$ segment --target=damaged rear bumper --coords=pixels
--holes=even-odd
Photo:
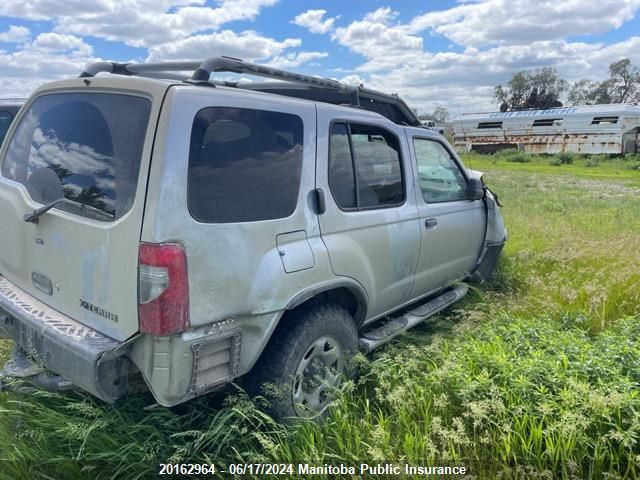
[[[0,275],[0,329],[28,354],[32,358],[79,387],[107,402],[114,402],[126,393],[129,360],[124,356],[126,345],[104,335],[45,305],[4,278]]]

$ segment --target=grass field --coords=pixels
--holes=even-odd
[[[137,395],[113,407],[79,394],[59,395],[39,392],[36,396],[0,393],[0,479],[65,478],[154,478],[159,462],[261,462],[357,465],[361,462],[425,465],[465,465],[476,479],[513,478],[550,478],[585,479],[640,478],[640,158],[523,157],[513,152],[502,155],[462,157],[469,167],[486,172],[487,183],[499,194],[510,237],[494,283],[475,290],[454,309],[422,325],[360,363],[362,376],[344,390],[326,422],[283,426],[273,422],[240,393],[231,396],[199,399],[172,410],[156,406],[149,395]]]

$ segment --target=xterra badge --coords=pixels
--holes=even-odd
[[[110,312],[102,308],[96,306],[80,298],[80,306],[85,309],[99,316],[103,317],[116,323],[118,322],[118,315]]]

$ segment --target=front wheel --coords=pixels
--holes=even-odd
[[[353,319],[343,307],[333,304],[316,304],[293,314],[293,318],[286,319],[287,323],[277,330],[260,358],[259,362],[249,374],[248,391],[253,394],[264,393],[270,404],[270,411],[276,417],[282,419],[294,417],[307,418],[315,418],[323,415],[334,396],[336,391],[352,372],[351,361],[357,350],[357,332]]]

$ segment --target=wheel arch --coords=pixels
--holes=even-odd
[[[363,287],[355,281],[345,280],[340,280],[332,282],[317,285],[300,292],[289,301],[282,316],[285,317],[288,313],[298,309],[310,302],[322,300],[343,306],[351,315],[357,327],[360,327],[366,318],[367,308],[367,295]]]
[[[293,381],[304,368],[303,377],[307,375],[307,367],[313,370],[318,366],[301,365],[304,360],[310,358],[311,352],[315,351],[318,341],[332,345],[339,345],[337,356],[330,363],[341,358],[347,359],[343,365],[350,365],[350,359],[358,353],[358,330],[352,316],[344,305],[351,303],[352,310],[359,308],[347,288],[339,287],[331,289],[324,290],[284,312],[255,364],[242,381],[246,391],[252,396],[263,395],[270,403],[266,407],[271,414],[282,420],[290,419],[300,415],[295,406],[296,386]],[[328,404],[318,406],[317,415],[323,415]],[[314,378],[316,374],[327,377],[319,372],[309,374],[309,378]],[[325,363],[324,368],[334,368],[330,365]],[[346,372],[352,371],[350,367],[344,367]],[[321,348],[324,353],[332,349]],[[310,385],[312,390],[320,385]],[[282,386],[286,390],[279,390],[277,386]],[[347,357],[341,357],[343,351]],[[321,353],[322,359],[327,358]],[[314,406],[310,400],[309,405]]]
[[[355,281],[346,279],[328,282],[310,287],[298,293],[289,301],[265,339],[260,349],[260,353],[255,356],[248,366],[247,373],[255,366],[274,339],[278,337],[278,332],[287,327],[287,323],[294,320],[298,313],[317,302],[333,303],[342,306],[353,318],[356,329],[360,328],[366,318],[368,297],[363,287]]]

